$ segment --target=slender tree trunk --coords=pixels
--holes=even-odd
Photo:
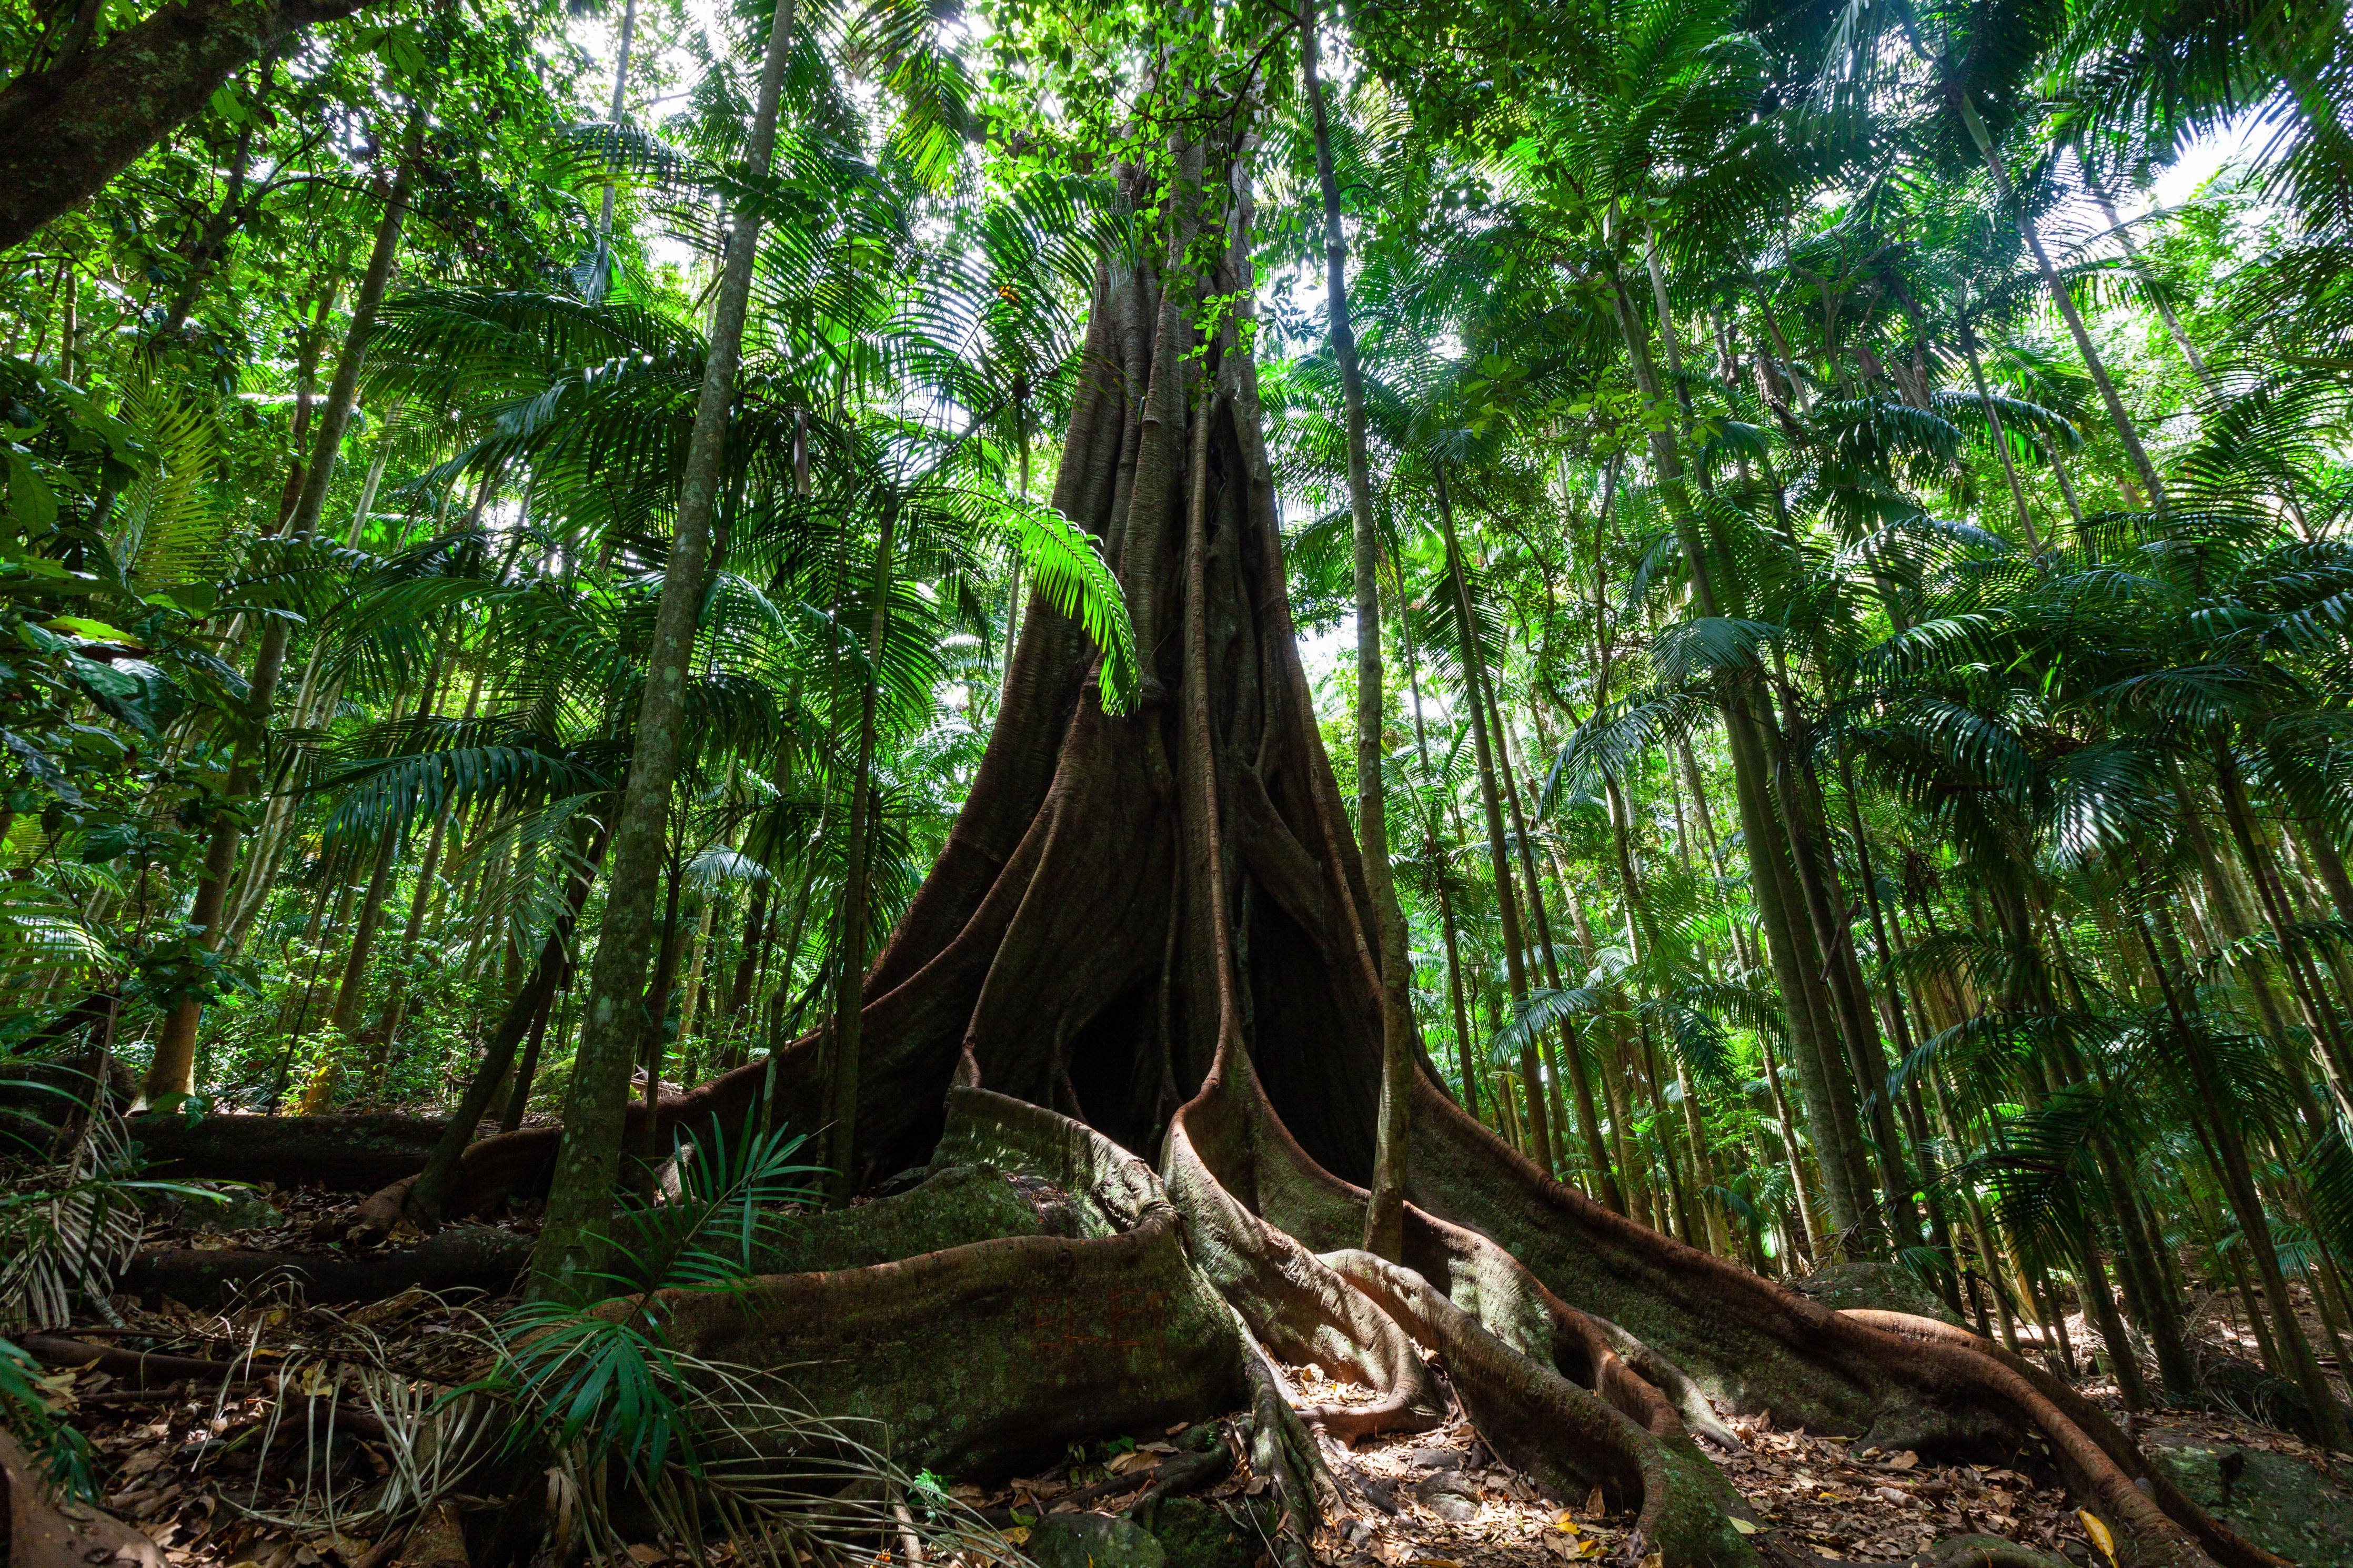
[[[438,83],[428,79],[412,103],[399,159],[326,405],[321,415],[313,454],[293,515],[290,537],[305,542],[314,534],[356,394],[366,342],[390,279]],[[266,748],[275,695],[283,669],[288,635],[284,618],[272,616],[264,625],[249,682],[245,718],[250,732],[237,742],[222,795],[232,802],[252,793]],[[194,996],[179,1003],[164,1022],[139,1100],[151,1111],[174,1109],[193,1090],[195,1051],[203,1003]],[[188,919],[207,949],[217,949],[226,931],[225,908],[242,831],[241,814],[225,809],[215,819]]]
[[[1312,115],[1323,210],[1328,329],[1342,382],[1352,523],[1357,650],[1356,731],[1357,829],[1378,954],[1383,1048],[1374,1168],[1365,1226],[1365,1249],[1394,1261],[1401,1258],[1409,1106],[1416,1044],[1405,930],[1389,863],[1383,782],[1385,705],[1377,573],[1378,542],[1373,517],[1366,444],[1364,389],[1345,287],[1346,248],[1324,90],[1319,79],[1320,22],[1315,0],[1303,0],[1300,16],[1303,83]]]
[[[1487,821],[1491,861],[1509,984],[1514,1005],[1525,1005],[1528,992],[1524,940],[1505,837],[1493,748],[1480,692],[1480,652],[1461,551],[1455,531],[1443,462],[1435,468],[1436,495],[1462,645],[1465,695],[1470,707],[1482,797]],[[1532,1036],[1520,1047],[1522,1080],[1530,1087],[1526,1118],[1528,1152],[1547,1173],[1556,1171],[1546,1112],[1540,1088],[1541,1073]]]
[[[1564,1016],[1557,1032],[1558,1047],[1570,1079],[1579,1131],[1597,1179],[1598,1195],[1614,1211],[1624,1213],[1624,1200],[1602,1135],[1588,1074],[1576,1033]],[[1498,707],[1494,714],[1496,729],[1503,738],[1507,784],[1511,785],[1514,822],[1547,984],[1558,991],[1562,984],[1554,937],[1520,792],[1511,773],[1514,739]],[[1564,1141],[1567,1117],[1559,1117]]]
[[[687,1050],[686,1043],[692,1030],[705,984],[705,966],[719,902],[716,898],[705,898],[687,963],[685,990],[681,1003],[679,1034],[682,1068],[689,1068],[697,1054]],[[691,1083],[692,1073],[689,1070],[687,1076]]]
[[[691,662],[760,228],[756,206],[739,211],[729,240],[639,710],[631,760],[613,847],[613,868],[546,1215],[531,1265],[535,1293],[563,1298],[582,1293],[606,1247],[599,1229],[610,1211],[637,1038],[635,1026],[652,932],[652,909],[667,830]],[[750,180],[763,181],[769,172],[794,5],[784,0],[776,6],[744,163]]]
[[[831,1126],[828,1148],[835,1202],[845,1204],[857,1189],[855,1135],[868,938],[869,881],[867,860],[871,798],[871,772],[877,736],[879,675],[870,675],[861,686],[860,724],[845,837],[845,877],[840,947],[836,958],[836,994],[832,1032]],[[873,605],[867,640],[867,668],[877,672],[887,621],[898,500],[895,490],[885,500],[873,571]]]
[[[1770,721],[1759,724],[1767,742],[1799,887],[1824,960],[1821,972],[1827,974],[1856,1092],[1863,1099],[1870,1139],[1878,1158],[1887,1223],[1898,1226],[1894,1238],[1897,1246],[1912,1245],[1919,1237],[1913,1184],[1897,1131],[1892,1098],[1887,1091],[1883,1044],[1854,954],[1850,915],[1828,854],[1818,785],[1810,769],[1798,763]]]
[[[1754,691],[1727,690],[1721,696],[1742,824],[1767,948],[1790,1019],[1792,1049],[1810,1127],[1822,1158],[1823,1194],[1834,1230],[1869,1247],[1869,1181],[1862,1164],[1851,1088],[1829,1043],[1838,1037],[1822,988],[1820,963],[1799,915],[1784,854],[1790,837],[1776,816],[1768,781],[1772,774],[1757,731],[1758,716],[1748,711]],[[1713,617],[1722,614],[1704,548],[1694,520],[1681,447],[1631,291],[1620,279],[1611,279],[1611,300],[1638,390],[1651,414],[1650,445],[1658,487],[1681,543],[1701,615]]]
[[[1909,1062],[1914,1050],[1902,993],[1896,984],[1894,968],[1894,951],[1881,901],[1851,763],[1842,754],[1839,766],[1854,843],[1857,879],[1863,889],[1884,986],[1882,1013],[1894,1035],[1899,1062]],[[1940,1184],[1924,1114],[1917,1106],[1916,1091],[1910,1102],[1913,1141],[1923,1164],[1922,1192],[1928,1215],[1932,1244],[1951,1267],[1957,1259],[1938,1190]],[[1941,1284],[1948,1304],[1957,1313],[1960,1309],[1957,1273],[1947,1273]],[[1882,1095],[1890,1093],[1883,1078]]]
[[[559,1051],[571,1028],[570,984],[576,967],[567,952],[555,984],[556,994],[542,1005],[533,1021],[522,1059],[517,1065],[501,1110],[500,1127],[502,1133],[519,1130],[526,1116],[551,1025]]]
[[[2327,1075],[2343,1104],[2353,1105],[2353,1042],[2348,1042],[2336,1009],[2328,1004],[2276,873],[2276,864],[2260,838],[2236,760],[2228,744],[2218,737],[2211,745],[2222,804],[2240,856],[2280,949],[2283,965],[2320,1047]]]
[[[1992,443],[1998,454],[2021,525],[2025,532],[2030,551],[2038,557],[2042,553],[2043,547],[2030,510],[2009,443],[2003,419],[1990,395],[1978,355],[1976,335],[1966,320],[1959,324],[1958,334],[1978,397],[1989,423]]]
[[[1465,1110],[1476,1120],[1479,1114],[1478,1074],[1461,971],[1458,931],[1447,868],[1433,811],[1425,820],[1424,858],[1439,908],[1447,958],[1449,987]],[[1424,781],[1433,778],[1419,675],[1419,663],[1410,612],[1402,579],[1392,561],[1392,576],[1401,607],[1398,622],[1404,644],[1418,760]]]
[[[2142,284],[2146,297],[2158,315],[2177,348],[2210,395],[2220,395],[2220,383],[2184,329],[2172,305],[2144,268],[2141,256],[2110,197],[2098,180],[2079,144],[2074,151],[2085,185],[2124,249],[2128,266]]]
[[[2179,1057],[2185,1060],[2199,1098],[2207,1109],[2215,1152],[2227,1196],[2272,1308],[2280,1346],[2292,1376],[2311,1405],[2316,1429],[2327,1446],[2343,1450],[2348,1443],[2337,1403],[2296,1319],[2242,1140],[2201,1038],[2189,1023],[2168,970],[2144,920],[2135,921],[2166,1001]]]
[[[617,132],[626,116],[628,79],[638,16],[638,0],[627,0],[617,42],[617,56],[609,116]],[[617,196],[617,184],[608,178],[602,187],[597,225],[596,276],[591,285],[594,297],[601,299],[608,289],[611,262],[610,238]]]
[[[454,1191],[460,1158],[508,1077],[517,1048],[528,1032],[535,1047],[544,1029],[551,999],[568,973],[570,941],[607,848],[610,830],[600,826],[586,847],[581,865],[568,881],[564,907],[542,946],[532,974],[503,1012],[450,1120],[406,1200],[406,1212],[421,1225],[438,1225]],[[509,1096],[506,1115],[518,1126],[538,1061],[534,1049]]]

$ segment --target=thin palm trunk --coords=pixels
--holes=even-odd
[[[1567,1018],[1563,1017],[1557,1031],[1558,1049],[1571,1082],[1577,1121],[1595,1174],[1598,1194],[1611,1209],[1624,1213],[1624,1200],[1602,1135],[1584,1054]],[[1494,717],[1504,742],[1504,756],[1512,794],[1514,822],[1547,984],[1556,991],[1562,988],[1562,980],[1545,895],[1519,792],[1510,772],[1517,742],[1499,710]],[[1555,1119],[1566,1137],[1566,1115]],[[1553,1083],[1557,1099],[1560,1076],[1556,1072]]]
[[[1312,114],[1324,226],[1327,326],[1342,383],[1345,433],[1347,482],[1352,519],[1357,653],[1356,723],[1357,826],[1364,878],[1374,918],[1383,1047],[1373,1174],[1366,1208],[1364,1247],[1392,1261],[1401,1258],[1410,1091],[1416,1045],[1404,919],[1397,900],[1389,861],[1383,780],[1385,705],[1377,573],[1378,543],[1373,518],[1366,445],[1364,388],[1345,286],[1346,248],[1324,97],[1319,78],[1320,26],[1316,0],[1303,0],[1300,16],[1303,86]]]
[[[617,130],[624,121],[627,101],[626,93],[638,8],[637,0],[627,0],[617,44],[617,57],[609,116]],[[597,226],[596,276],[591,287],[600,298],[607,287],[610,265],[610,237],[617,197],[617,182],[607,179],[602,188]]]
[[[2160,520],[2168,512],[2163,484],[2140,439],[2138,429],[2126,408],[2072,296],[2048,256],[2036,225],[2021,205],[2007,169],[1966,89],[1955,86],[1952,98],[2003,202],[2012,207],[2021,235],[2026,241],[2040,275],[2068,329],[2147,495],[2149,507]]]
[[[836,997],[833,1016],[829,1154],[834,1200],[846,1203],[858,1185],[854,1160],[870,893],[868,863],[872,769],[877,734],[881,652],[887,624],[898,499],[894,489],[885,500],[873,568],[873,603],[867,639],[867,670],[860,688],[860,724],[845,835],[845,876],[840,942],[835,957]]]
[[[737,212],[728,245],[635,730],[635,742],[613,846],[614,864],[546,1213],[531,1266],[535,1293],[566,1299],[582,1292],[606,1251],[600,1229],[611,1208],[637,1039],[636,1023],[652,934],[653,910],[683,727],[686,679],[691,665],[760,228],[756,205]],[[784,0],[776,5],[744,162],[747,179],[756,184],[768,174],[795,6]]]
[[[1447,555],[1462,653],[1465,694],[1471,715],[1482,798],[1487,822],[1490,854],[1509,986],[1514,1005],[1525,1005],[1529,989],[1514,881],[1507,852],[1493,746],[1480,690],[1479,667],[1482,661],[1461,552],[1457,539],[1444,464],[1435,468],[1435,492]],[[1532,1037],[1523,1042],[1520,1051],[1522,1082],[1528,1086],[1526,1151],[1546,1173],[1556,1171],[1535,1046]]]
[[[1425,820],[1424,860],[1439,907],[1447,958],[1449,988],[1465,1109],[1475,1120],[1479,1113],[1478,1077],[1461,963],[1459,938],[1451,892],[1433,812]],[[1434,778],[1424,715],[1417,648],[1410,613],[1403,610],[1398,618],[1406,657],[1409,698],[1420,778],[1426,782]],[[1407,600],[1393,561],[1392,577],[1401,606]]]
[[[2278,1344],[2292,1377],[2305,1394],[2324,1444],[2342,1450],[2348,1445],[2339,1408],[2296,1318],[2263,1206],[2253,1179],[2244,1143],[2201,1037],[2190,1026],[2171,977],[2182,968],[2168,969],[2144,918],[2134,921],[2171,1019],[2174,1051],[2185,1065],[2205,1112],[2212,1147],[2226,1195],[2271,1307]]]
[[[516,1066],[513,1083],[507,1095],[501,1117],[501,1131],[518,1131],[526,1118],[548,1038],[552,1037],[559,1055],[573,1028],[574,1016],[572,983],[576,974],[576,962],[568,954],[557,980],[557,998],[535,1018],[521,1061]]]
[[[538,1049],[554,994],[569,975],[571,937],[592,889],[609,838],[607,829],[596,828],[568,883],[563,909],[541,947],[532,975],[505,1008],[448,1123],[406,1199],[406,1212],[422,1225],[438,1224],[457,1186],[459,1162],[477,1128],[505,1084],[518,1047],[528,1034],[533,1047],[509,1094],[501,1125],[519,1125],[538,1063]]]
[[[1958,335],[1972,378],[1973,386],[1990,427],[1991,437],[2031,552],[2038,557],[2044,552],[2011,453],[2004,421],[1990,395],[1980,361],[1975,333],[1966,320],[1959,324]]]
[[[1752,877],[1767,949],[1790,1019],[1792,1049],[1809,1125],[1822,1158],[1823,1194],[1835,1232],[1868,1247],[1870,1183],[1862,1154],[1851,1084],[1831,1045],[1837,1037],[1821,976],[1823,967],[1799,910],[1785,854],[1790,835],[1777,816],[1768,782],[1772,774],[1751,707],[1756,692],[1728,686],[1720,695]],[[1692,578],[1697,609],[1706,617],[1723,615],[1705,550],[1694,518],[1680,441],[1631,291],[1621,279],[1612,278],[1609,296],[1638,390],[1647,409],[1653,472]]]

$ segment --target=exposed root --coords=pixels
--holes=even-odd
[[[786,1370],[808,1406],[848,1420],[878,1420],[896,1434],[902,1460],[962,1475],[999,1475],[1106,1431],[1144,1429],[1235,1407],[1245,1395],[1247,1347],[1231,1311],[1187,1260],[1176,1215],[1143,1163],[1054,1112],[983,1091],[955,1090],[944,1157],[953,1163],[1028,1170],[1085,1200],[1088,1234],[1076,1237],[1037,1235],[983,1240],[871,1267],[764,1277],[741,1292],[662,1291],[653,1303],[679,1351],[701,1360]],[[623,1300],[601,1310],[626,1314],[639,1304]]]
[[[1329,1255],[1335,1267],[1407,1322],[1444,1357],[1467,1414],[1493,1451],[1556,1492],[1576,1496],[1597,1485],[1621,1503],[1640,1501],[1633,1556],[1658,1552],[1668,1567],[1760,1563],[1747,1505],[1686,1437],[1646,1431],[1623,1411],[1505,1344],[1412,1270],[1357,1250]]]
[[[240,1293],[281,1283],[312,1303],[377,1300],[417,1286],[437,1292],[466,1288],[500,1295],[513,1284],[529,1257],[530,1238],[483,1226],[448,1229],[413,1247],[352,1254],[242,1252],[231,1249],[164,1249],[137,1254],[122,1274],[118,1289],[145,1297],[168,1297],[190,1305],[217,1305]]]
[[[1718,1417],[1712,1405],[1694,1382],[1678,1366],[1614,1322],[1562,1307],[1561,1310],[1575,1321],[1579,1332],[1599,1337],[1600,1346],[1604,1346],[1668,1401],[1692,1436],[1714,1444],[1725,1452],[1738,1452],[1744,1446],[1736,1433]]]
[[[1905,1568],[2074,1568],[2066,1560],[1998,1537],[1970,1536],[1955,1538],[1938,1543],[1935,1548],[1912,1559]]]
[[[0,1489],[6,1493],[10,1520],[9,1568],[167,1568],[163,1552],[142,1533],[100,1509],[63,1500],[48,1485],[41,1468],[6,1430],[0,1430]]]
[[[1313,1539],[1325,1503],[1337,1504],[1340,1489],[1289,1400],[1285,1377],[1254,1340],[1249,1345],[1243,1367],[1250,1386],[1252,1420],[1250,1451],[1253,1473],[1270,1479],[1280,1500],[1276,1547],[1282,1568],[1314,1568]]]
[[[132,1135],[149,1163],[149,1174],[169,1177],[201,1177],[291,1186],[318,1184],[343,1191],[367,1191],[419,1172],[442,1130],[442,1122],[391,1114],[280,1117],[212,1114],[191,1121],[170,1115],[149,1115],[132,1121]]]
[[[248,1357],[227,1361],[146,1352],[83,1342],[60,1336],[35,1334],[23,1337],[21,1347],[44,1365],[76,1368],[93,1367],[138,1388],[159,1388],[184,1382],[220,1384],[254,1377],[256,1369]]]
[[[1182,1119],[1170,1133],[1162,1169],[1171,1198],[1186,1214],[1193,1258],[1240,1312],[1257,1340],[1288,1360],[1351,1368],[1381,1396],[1369,1405],[1314,1407],[1302,1412],[1307,1420],[1344,1442],[1378,1432],[1427,1430],[1445,1420],[1446,1402],[1409,1340],[1393,1318],[1293,1238],[1253,1215],[1230,1194],[1194,1151]]]
[[[1851,1311],[1841,1314],[1938,1360],[1957,1377],[1978,1382],[1988,1394],[2016,1401],[2048,1438],[2072,1489],[2093,1501],[2111,1528],[2127,1531],[2150,1563],[2194,1563],[2209,1558],[2230,1568],[2282,1568],[2283,1560],[2245,1542],[2202,1510],[2153,1465],[2098,1407],[2051,1374],[2000,1346],[1936,1320],[1893,1312]]]
[[[2071,1485],[2138,1553],[2137,1561],[2168,1568],[2274,1568],[2280,1560],[2242,1541],[2161,1479],[2093,1406],[2038,1371],[1960,1329],[1902,1314],[1833,1311],[1725,1261],[1651,1232],[1540,1174],[1427,1085],[1416,1100],[1413,1197],[1444,1214],[1477,1202],[1481,1228],[1546,1282],[1611,1301],[1610,1317],[1635,1322],[1648,1344],[1664,1347],[1716,1396],[1741,1407],[1772,1407],[1782,1419],[1862,1433],[1862,1440],[1886,1449],[2006,1454],[2031,1433],[2048,1439]],[[2150,1476],[2148,1492],[2134,1484],[2139,1475]]]

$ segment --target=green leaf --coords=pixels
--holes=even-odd
[[[130,634],[107,623],[81,616],[61,616],[43,623],[48,629],[71,635],[90,642],[131,643],[134,640]]]
[[[1102,656],[1099,681],[1103,710],[1113,714],[1127,711],[1138,690],[1140,665],[1134,627],[1118,579],[1102,552],[1100,541],[1050,507],[1008,500],[1002,512],[1038,591],[1058,609],[1078,620]]]

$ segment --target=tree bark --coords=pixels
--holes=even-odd
[[[233,74],[303,27],[353,15],[371,0],[178,0],[50,70],[21,74],[0,89],[0,251],[23,243],[52,218],[80,205],[171,131],[201,110]]]

